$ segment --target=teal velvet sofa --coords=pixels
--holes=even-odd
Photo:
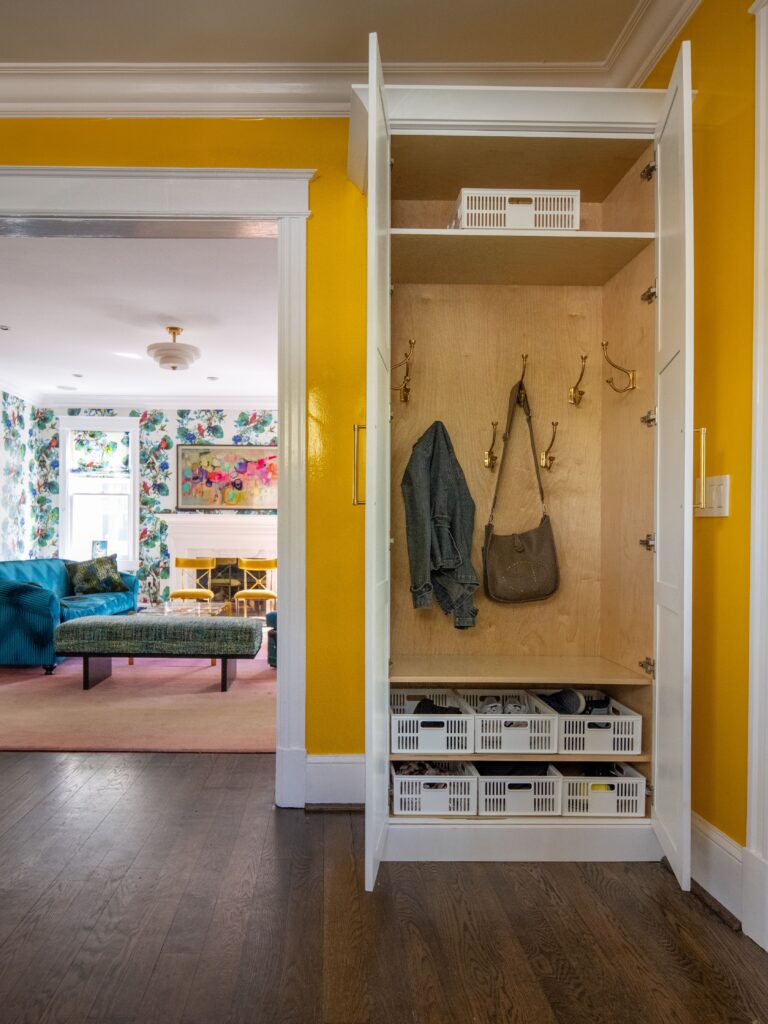
[[[41,666],[50,674],[58,661],[54,649],[54,629],[60,623],[85,616],[123,614],[137,610],[139,577],[123,573],[119,575],[128,589],[124,592],[75,595],[63,559],[50,558],[24,561],[0,561],[0,665]]]

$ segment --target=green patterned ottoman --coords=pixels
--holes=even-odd
[[[254,659],[261,647],[262,627],[258,619],[162,615],[143,613],[134,615],[90,616],[64,622],[56,628],[54,642],[57,655],[83,657],[83,689],[89,689],[110,676],[113,656],[221,659],[221,689],[223,693],[236,677],[237,659]]]

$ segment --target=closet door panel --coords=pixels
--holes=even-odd
[[[657,381],[656,514],[657,548],[655,582],[656,706],[654,740],[654,831],[683,889],[690,889],[691,628],[693,477],[693,238],[690,43],[684,43],[674,69],[656,139],[657,188],[657,271],[658,293],[656,371]]]
[[[368,243],[366,494],[366,664],[366,799],[365,880],[367,889],[373,889],[385,841],[388,812],[389,756],[388,734],[389,696],[389,603],[390,467],[390,261],[389,242],[390,216],[390,139],[377,37],[371,34],[369,55],[368,154]]]

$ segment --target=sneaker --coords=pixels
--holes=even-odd
[[[606,695],[601,693],[596,697],[586,697],[586,707],[583,714],[587,715],[595,714],[604,715],[610,713],[610,698]]]
[[[539,697],[553,709],[560,714],[574,715],[583,713],[586,707],[587,703],[586,699],[581,692],[571,688],[567,688],[547,695],[539,694]]]
[[[485,698],[482,703],[477,709],[477,713],[482,714],[501,714],[503,710],[501,702],[499,698],[492,696]]]
[[[517,714],[527,714],[529,710],[528,705],[524,697],[513,697],[507,699],[504,703],[504,714],[512,715]]]

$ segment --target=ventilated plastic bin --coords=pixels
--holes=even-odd
[[[573,766],[560,766],[564,776],[562,782],[562,815],[567,816],[621,817],[625,816],[636,817],[645,815],[646,778],[629,765],[620,763],[614,766],[620,774],[614,777],[592,776],[572,773],[586,770]]]
[[[416,688],[390,690],[391,728],[391,748],[393,753],[411,753],[415,756],[425,754],[456,753],[474,753],[474,713],[470,705],[454,691],[447,689]],[[413,713],[418,702],[424,698],[431,698],[436,704],[461,707],[461,715],[428,715],[420,716]]]
[[[469,762],[440,762],[431,762],[441,772],[437,775],[421,776],[401,775],[398,770],[401,766],[391,765],[393,814],[398,815],[458,816],[476,816],[478,778],[476,770]]]
[[[634,712],[616,700],[610,699],[610,712],[606,714],[578,715],[557,714],[558,724],[558,752],[566,754],[613,754],[618,756],[642,753],[642,716]],[[585,696],[598,697],[603,695],[599,690],[581,689]],[[538,695],[555,693],[554,689],[535,691]]]
[[[513,698],[521,700],[527,705],[528,711],[524,714],[475,714],[475,753],[553,753],[557,751],[557,714],[531,692],[518,690],[507,690],[499,692],[461,689],[456,691],[476,712],[489,696],[502,702],[506,699]]]
[[[453,219],[449,227],[461,229],[529,229],[548,230],[578,230],[580,226],[580,190],[466,189],[462,189],[458,198]]]
[[[515,816],[560,815],[562,803],[562,775],[554,766],[549,765],[545,776],[540,775],[478,776],[478,816]]]

